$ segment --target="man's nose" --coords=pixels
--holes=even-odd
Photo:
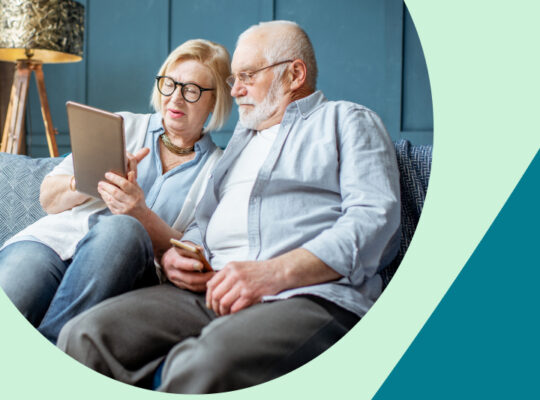
[[[245,86],[241,83],[239,79],[236,79],[233,86],[231,88],[231,96],[235,97],[239,97],[244,96],[247,92],[247,90]]]

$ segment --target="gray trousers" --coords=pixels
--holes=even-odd
[[[164,360],[160,391],[178,393],[211,393],[234,390],[265,382],[293,370],[309,361],[327,349],[344,335],[359,320],[357,316],[325,300],[308,296],[255,305],[234,314],[218,317],[206,307],[204,295],[179,289],[168,283],[134,291],[108,300],[83,313],[69,322],[61,332],[57,345],[69,355],[96,371],[123,382],[143,387],[150,387],[156,368]]]

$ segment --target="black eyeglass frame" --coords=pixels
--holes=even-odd
[[[212,91],[216,88],[204,88],[197,84],[193,83],[184,83],[175,81],[174,79],[168,76],[155,76],[158,91],[161,94],[168,97],[173,95],[178,85],[181,87],[180,91],[182,96],[184,100],[190,103],[195,103],[199,101],[204,91]],[[199,89],[199,97],[195,100],[188,100],[185,96],[184,91],[186,86],[193,85]],[[166,94],[161,91],[159,83],[162,78],[170,79],[174,84],[174,89],[170,94]]]
[[[242,84],[249,85],[254,84],[245,82],[252,79],[253,79],[254,75],[262,71],[285,63],[294,62],[294,59],[290,59],[288,60],[281,61],[274,64],[263,67],[254,71],[244,71],[231,75],[226,79],[226,83],[232,88],[236,82],[236,77],[241,75],[244,77],[239,79]]]

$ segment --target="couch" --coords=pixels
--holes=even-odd
[[[62,158],[32,158],[25,156],[0,153],[0,246],[9,238],[36,220],[45,215],[39,203],[39,186],[44,176],[56,165],[60,162]],[[431,166],[432,146],[415,146],[405,140],[395,142],[396,153],[400,174],[402,211],[401,218],[401,227],[402,233],[400,247],[398,254],[391,264],[381,272],[385,287],[397,269],[410,243],[420,217],[427,189]]]

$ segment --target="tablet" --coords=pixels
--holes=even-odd
[[[66,105],[73,160],[75,181],[77,191],[100,198],[97,188],[98,182],[105,179],[104,175],[108,170],[125,177],[127,170],[123,118],[119,115],[78,103],[68,101]]]

